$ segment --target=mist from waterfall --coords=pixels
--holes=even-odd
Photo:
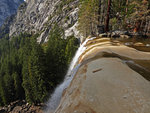
[[[77,71],[80,66],[80,64],[77,65],[78,60],[80,56],[86,49],[86,47],[85,46],[88,41],[91,40],[95,39],[97,37],[94,37],[86,39],[82,44],[81,44],[72,60],[72,62],[71,62],[67,73],[64,80],[61,84],[57,86],[54,92],[51,96],[48,102],[47,103],[47,108],[45,112],[46,113],[50,113],[55,111],[59,104],[62,96],[63,90],[67,88],[72,80]]]

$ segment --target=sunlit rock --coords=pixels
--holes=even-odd
[[[79,56],[78,63],[81,65],[77,71],[70,84],[64,91],[59,105],[55,111],[55,113],[128,113],[126,112],[133,113],[149,113],[150,109],[150,56],[150,52],[145,52],[139,51],[133,48],[125,46],[118,41],[114,41],[107,38],[95,38],[87,41],[85,46],[86,48],[83,53]]]

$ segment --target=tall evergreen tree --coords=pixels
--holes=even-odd
[[[105,32],[108,32],[109,30],[109,26],[110,14],[111,6],[112,0],[108,0],[107,15],[106,17],[105,28]]]
[[[31,57],[30,55],[28,65],[29,75],[30,83],[33,91],[34,101],[36,103],[42,102],[45,98],[46,97],[48,92],[47,92],[45,84],[46,83],[45,76],[44,68],[45,68],[43,64],[44,60],[42,59],[45,59],[43,55],[44,55],[42,48],[41,49],[40,45],[38,45],[35,39],[32,42],[32,46]]]
[[[97,29],[98,19],[99,15],[98,14],[97,16],[99,7],[98,0],[81,0],[80,4],[81,4],[80,10],[79,13],[79,24],[78,28],[80,32],[81,32],[83,36],[87,37],[89,35],[96,35]]]
[[[3,105],[8,104],[7,91],[5,88],[6,88],[5,85],[3,78],[4,77],[1,77],[0,82],[0,96],[2,101],[0,103]]]
[[[19,73],[14,72],[12,75],[12,76],[14,80],[14,84],[15,94],[15,98],[18,99],[23,99],[24,97],[24,91],[22,85],[22,81],[19,75],[17,74]]]
[[[4,75],[4,77],[5,89],[7,92],[6,96],[7,95],[6,99],[7,97],[7,103],[14,101],[15,100],[14,96],[15,98],[15,92],[14,88],[15,90],[14,85],[14,81],[12,77],[12,76],[7,73]]]

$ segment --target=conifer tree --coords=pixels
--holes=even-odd
[[[12,77],[12,76],[7,73],[4,75],[4,77],[5,89],[7,92],[6,96],[7,94],[6,99],[7,97],[7,103],[14,101],[15,97],[14,99],[15,95],[15,91],[14,88],[15,90],[14,85],[14,81]]]
[[[105,28],[105,32],[108,32],[109,30],[109,26],[110,14],[111,6],[112,0],[108,0],[107,15],[106,17]]]
[[[46,52],[47,55],[46,62],[49,62],[47,68],[48,66],[49,73],[48,71],[49,75],[49,78],[52,82],[53,84],[50,85],[55,86],[63,80],[65,73],[65,71],[67,68],[65,53],[66,44],[66,40],[62,39],[61,40],[62,35],[62,31],[61,28],[60,28],[56,25],[52,30],[49,37],[48,46]]]
[[[42,102],[47,94],[45,83],[46,82],[45,77],[44,66],[43,64],[44,60],[43,62],[44,57],[43,59],[44,55],[43,57],[44,54],[42,48],[41,49],[40,45],[38,45],[35,39],[34,39],[32,43],[32,47],[31,56],[30,55],[28,65],[29,75],[30,83],[33,91],[34,101],[36,103]]]
[[[89,35],[96,35],[97,30],[98,18],[100,16],[96,15],[98,14],[98,9],[99,9],[98,7],[99,3],[98,5],[98,0],[81,0],[80,5],[81,3],[79,14],[79,24],[78,28],[80,32],[81,32],[83,36],[87,37]]]
[[[15,98],[18,99],[23,99],[24,97],[24,91],[22,87],[22,83],[21,85],[22,81],[19,75],[17,74],[19,73],[14,72],[12,75],[13,79],[14,77],[14,82],[15,94]]]
[[[4,77],[1,77],[0,82],[0,96],[2,101],[1,102],[2,105],[6,105],[8,102],[8,101],[7,98],[8,100],[7,95],[7,90],[4,88],[6,88],[5,85],[3,78]]]
[[[65,51],[65,54],[67,61],[68,66],[71,61],[76,51],[78,43],[78,40],[76,38],[72,37],[69,38],[68,36],[67,43]]]

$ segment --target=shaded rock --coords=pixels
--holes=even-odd
[[[146,44],[147,47],[150,47],[150,44]]]
[[[128,31],[124,31],[118,30],[119,31],[115,31],[111,32],[111,37],[114,38],[120,38],[118,37],[123,38],[129,38],[129,34]]]
[[[133,42],[127,42],[123,45],[129,46],[133,45]]]
[[[128,35],[120,35],[120,38],[125,39],[129,39],[131,37]]]
[[[114,32],[109,32],[100,34],[99,37],[102,38],[106,37],[111,38],[109,37],[116,38],[121,38],[126,39],[130,38],[130,33],[129,35],[128,31],[112,31]]]
[[[102,38],[109,36],[106,34],[108,33],[102,33],[104,34],[99,34],[99,37]]]
[[[129,35],[128,31],[127,31],[115,30],[117,31],[113,31],[112,34],[121,35]]]
[[[98,28],[98,33],[100,34],[104,33],[104,27],[106,26],[102,25],[99,25]]]
[[[2,108],[0,108],[0,113],[6,113],[6,109]]]
[[[37,105],[30,105],[30,104],[25,102],[24,100],[22,101],[18,101],[20,100],[10,103],[11,104],[5,107],[1,108],[0,109],[0,113],[44,113],[43,108],[44,110],[45,104],[42,104],[42,103],[36,106]]]
[[[23,1],[24,0],[1,0],[0,5],[0,26],[4,23],[5,19],[13,14],[15,14],[16,13],[19,6]]]

